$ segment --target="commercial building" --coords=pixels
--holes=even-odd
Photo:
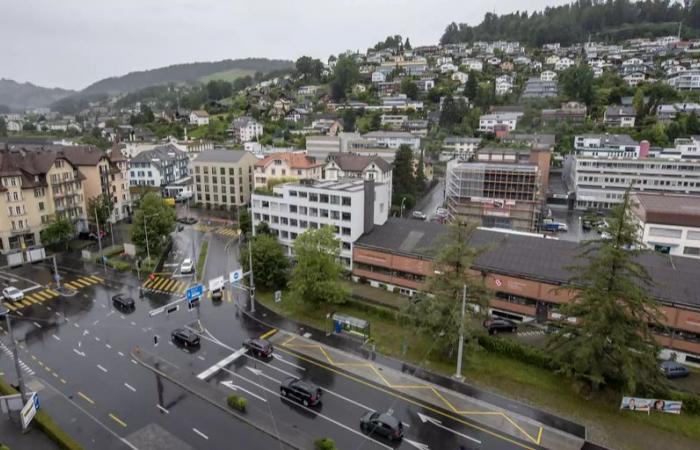
[[[377,183],[386,184],[390,193],[392,192],[392,165],[380,157],[344,153],[342,154],[332,155],[324,167],[324,179],[336,181],[342,179],[350,179],[357,178],[369,180],[373,180]]]
[[[362,138],[366,140],[374,143],[377,148],[397,149],[402,145],[407,145],[415,151],[420,150],[420,138],[415,136],[408,132],[396,131],[374,131],[362,135]]]
[[[183,178],[189,176],[189,159],[187,153],[172,145],[168,145],[159,147],[141,152],[132,158],[129,163],[130,167],[130,184],[133,186],[146,186],[163,187]]]
[[[56,218],[66,218],[75,224],[77,231],[87,230],[86,209],[86,200],[84,190],[85,179],[76,165],[72,164],[65,154],[54,148],[38,148],[29,150],[6,147],[0,151],[0,224],[0,251],[4,253],[41,243],[40,232]]]
[[[640,156],[640,143],[632,139],[629,135],[623,134],[586,134],[575,136],[574,145],[575,152],[577,156],[592,157],[617,158],[636,158]]]
[[[316,158],[308,156],[303,152],[277,152],[269,155],[255,163],[254,176],[254,187],[266,187],[271,180],[282,179],[289,181],[301,179],[322,179],[322,174],[323,162],[316,161]]]
[[[272,194],[253,193],[252,199],[253,229],[262,222],[267,223],[272,233],[276,235],[286,250],[288,256],[293,256],[293,244],[298,235],[309,229],[316,229],[326,225],[333,226],[341,243],[340,257],[348,268],[352,268],[352,245],[362,235],[372,230],[373,226],[385,223],[388,217],[391,193],[386,183],[376,183],[372,179],[349,179],[317,181],[311,180],[274,186]]]
[[[684,71],[680,72],[675,75],[668,78],[667,81],[668,84],[678,90],[700,90],[700,69],[691,69]]]
[[[637,219],[640,227],[642,241],[646,246],[659,252],[677,256],[700,258],[700,196],[642,193],[635,193],[632,197],[634,208],[634,215]]]
[[[538,236],[478,229],[472,240],[473,246],[484,247],[484,253],[477,257],[472,267],[475,273],[480,273],[486,285],[491,289],[490,314],[525,322],[535,321],[543,323],[560,318],[559,307],[574,299],[574,292],[561,287],[568,284],[573,274],[570,270],[582,250],[576,242],[544,238]],[[437,223],[395,219],[389,219],[386,224],[376,227],[354,243],[352,280],[410,295],[423,289],[425,280],[434,273],[432,262],[437,252],[446,239],[446,227]],[[662,312],[662,322],[665,328],[655,330],[657,340],[664,349],[661,356],[668,358],[675,352],[680,362],[700,365],[700,299],[697,295],[697,279],[700,272],[700,261],[692,258],[672,257],[653,252],[641,254],[638,260],[652,277],[649,294],[657,301]]]
[[[248,204],[253,187],[253,176],[254,168],[257,158],[249,152],[237,150],[214,149],[204,151],[198,154],[193,163],[195,202],[207,208],[216,208],[230,210]]]
[[[537,229],[542,206],[541,183],[541,176],[539,168],[536,164],[523,164],[515,162],[496,161],[490,162],[472,162],[455,159],[447,163],[445,198],[450,221],[461,220],[477,223],[486,227],[504,228],[522,231],[532,231]]]

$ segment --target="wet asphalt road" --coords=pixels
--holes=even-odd
[[[125,274],[111,275],[93,270],[93,277],[74,271],[79,265],[65,264],[61,270],[64,282],[83,280],[77,295],[71,298],[56,298],[21,309],[13,323],[16,338],[21,342],[20,356],[25,366],[35,374],[29,388],[40,383],[46,388],[41,391],[42,405],[53,417],[87,448],[114,449],[139,447],[139,443],[153,439],[155,430],[172,440],[167,445],[152,448],[217,448],[266,449],[284,448],[273,438],[231,417],[204,401],[137,364],[129,353],[139,346],[165,362],[171,371],[191,378],[232,353],[247,337],[258,336],[268,331],[237,313],[236,301],[245,302],[245,295],[235,290],[220,303],[203,300],[199,309],[189,311],[183,303],[178,312],[150,317],[148,311],[174,300],[177,296],[150,293],[140,300],[135,278]],[[224,393],[228,389],[220,383],[227,380],[246,391],[238,393],[248,398],[249,417],[258,418],[282,437],[299,433],[310,438],[331,437],[341,449],[417,448],[422,449],[484,449],[533,448],[532,443],[500,436],[497,430],[480,430],[459,422],[442,418],[441,426],[422,422],[417,413],[431,414],[412,403],[346,376],[313,365],[279,351],[277,357],[265,362],[244,356],[207,382]],[[202,239],[210,239],[205,279],[239,268],[236,243],[229,237],[212,232],[202,233],[187,226],[182,232],[176,233],[174,254],[167,268],[175,279],[191,284],[192,277],[179,274],[178,260],[191,255],[193,237],[197,253]],[[359,417],[368,409],[390,411],[408,425],[404,441],[397,445],[364,436],[359,429]],[[279,381],[292,374],[310,380],[324,389],[323,403],[318,409],[309,410],[279,398]],[[0,280],[27,288],[34,282],[46,286],[50,280],[50,271],[42,265],[29,265],[0,274]],[[207,331],[200,348],[188,352],[172,344],[169,337],[174,328],[201,324]],[[136,300],[136,310],[128,312],[117,310],[110,300],[117,291],[127,294]],[[0,372],[14,382],[12,360],[0,350]],[[1,339],[7,345],[9,338],[3,333]],[[159,337],[159,344],[154,346],[154,335]]]

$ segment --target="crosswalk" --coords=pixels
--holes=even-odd
[[[30,376],[35,374],[35,372],[25,363],[20,358],[19,360],[19,364],[22,370],[26,372]],[[1,351],[6,354],[9,358],[13,358],[13,354],[11,350],[1,341],[0,342],[0,351]]]
[[[84,276],[72,281],[63,283],[65,287],[66,286],[74,290],[79,290],[94,284],[102,283],[105,281],[100,277],[93,275],[89,276]]]
[[[15,312],[24,308],[48,302],[61,296],[57,291],[51,288],[42,288],[44,289],[24,293],[24,299],[17,301],[4,301],[3,305],[11,311]],[[82,276],[74,280],[68,282],[64,282],[63,285],[71,289],[78,291],[91,285],[105,283],[101,277],[91,275],[89,276]]]
[[[143,288],[147,291],[152,292],[173,294],[171,293],[184,294],[190,284],[185,283],[185,282],[167,277],[155,276],[143,284]]]
[[[193,227],[196,231],[207,233],[205,232],[210,232],[221,235],[229,237],[237,237],[240,233],[239,229],[234,229],[226,227],[222,227],[212,226],[202,224],[198,224]]]

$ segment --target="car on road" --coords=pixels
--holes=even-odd
[[[281,382],[280,391],[282,397],[294,400],[306,406],[314,406],[319,404],[322,396],[322,390],[318,387],[294,377],[289,377]]]
[[[180,266],[180,270],[182,274],[192,273],[194,267],[192,259],[188,258],[187,258],[182,261],[182,262]]]
[[[427,215],[421,211],[413,211],[412,214],[412,218],[414,219],[421,220],[425,220],[427,219]]]
[[[447,209],[442,207],[438,207],[436,210],[435,215],[439,217],[447,217],[448,215],[448,211]]]
[[[19,301],[23,299],[24,295],[22,291],[13,286],[9,286],[4,288],[2,292],[3,297],[7,300],[12,301]]]
[[[179,345],[186,347],[195,347],[200,345],[200,337],[195,333],[193,331],[186,328],[179,328],[172,331],[171,336],[173,342]]]
[[[403,436],[403,425],[401,421],[395,417],[389,414],[372,411],[369,411],[360,418],[360,427],[362,431],[368,434],[375,434],[394,441],[402,440]]]
[[[135,308],[135,301],[130,297],[126,296],[123,294],[117,294],[112,297],[113,304],[119,308],[126,310],[130,310]]]
[[[213,290],[211,296],[213,301],[218,301],[222,300],[223,296],[223,289],[215,289],[217,290]]]
[[[246,348],[250,354],[260,357],[268,358],[272,356],[273,352],[273,347],[272,343],[265,339],[255,338],[256,339],[250,338],[252,339],[246,339],[243,344],[244,348]]]
[[[499,318],[494,318],[492,319],[488,319],[483,322],[483,325],[487,330],[490,335],[499,334],[497,333],[507,331],[510,332],[516,332],[518,328],[516,322],[509,319]]]
[[[183,224],[191,225],[197,223],[197,219],[193,217],[180,217],[182,218],[178,218],[177,221]]]
[[[669,379],[680,378],[686,377],[690,375],[690,372],[688,368],[675,361],[663,361],[660,365],[660,369],[665,376]]]

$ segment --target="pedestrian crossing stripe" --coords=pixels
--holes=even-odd
[[[186,283],[175,279],[164,277],[157,276],[152,279],[148,280],[144,282],[143,287],[148,290],[156,291],[177,293],[184,294],[188,287]]]
[[[17,308],[9,303],[3,303],[3,305],[9,309],[14,312],[15,310],[16,312]]]
[[[76,284],[74,284],[71,282],[68,282],[64,283],[64,285],[69,287],[74,290],[78,290],[82,287]]]

